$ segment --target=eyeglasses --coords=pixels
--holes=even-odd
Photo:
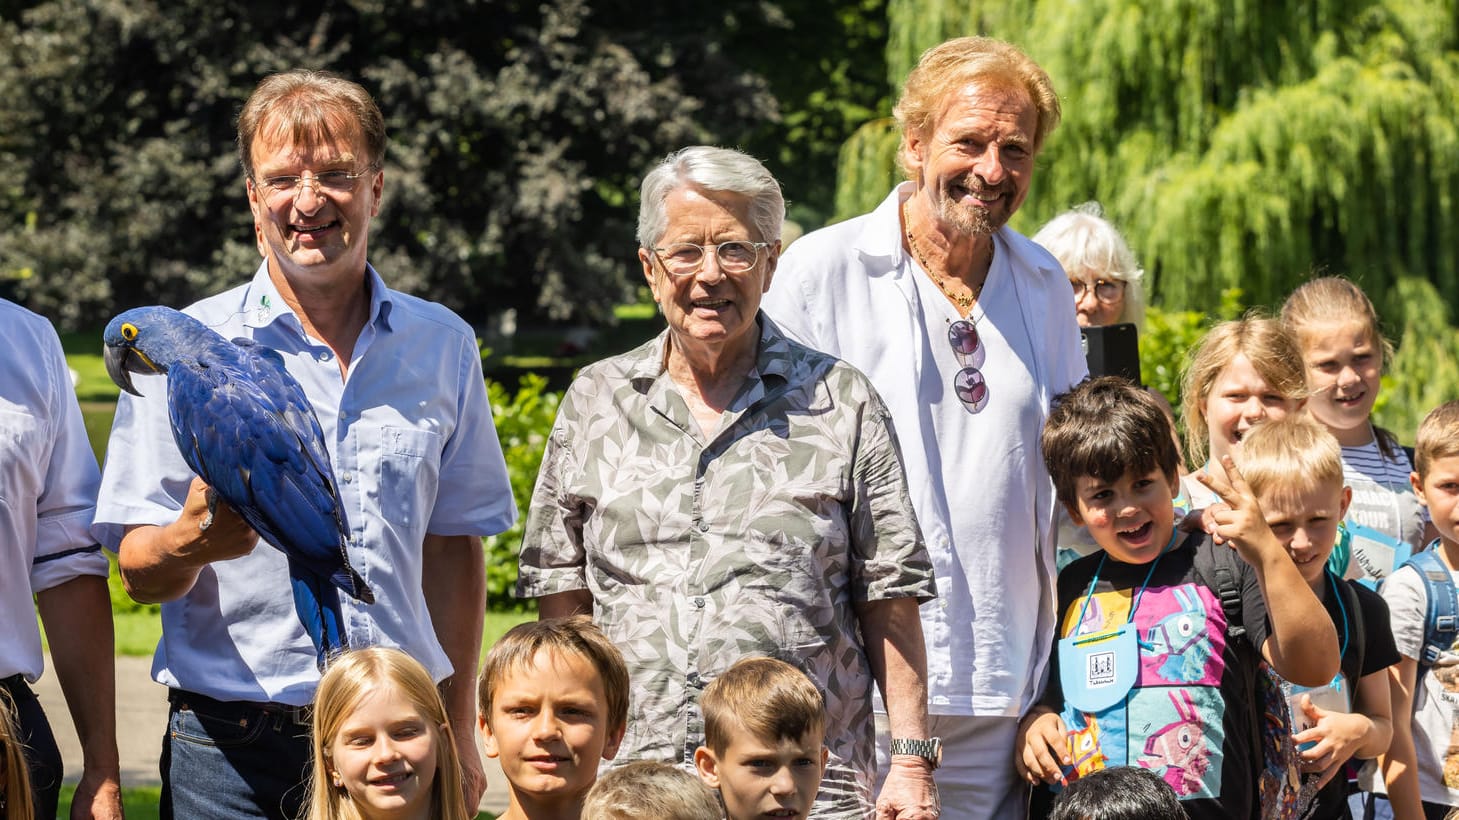
[[[313,186],[317,195],[330,194],[341,195],[353,192],[359,179],[375,173],[376,169],[373,165],[359,172],[327,171],[309,176],[289,175],[270,176],[254,183],[270,198],[297,197],[307,187]]]
[[[980,337],[973,322],[961,319],[950,324],[948,331],[948,339],[954,353],[964,366],[953,376],[953,391],[968,412],[977,413],[982,410],[988,397],[988,388],[983,375],[979,369],[966,363],[966,357],[971,356],[981,348]]]
[[[1094,281],[1093,290],[1096,299],[1100,302],[1108,304],[1114,303],[1121,298],[1126,283],[1122,280],[1098,278]],[[1089,287],[1084,280],[1070,278],[1070,283],[1076,301],[1082,299]]]
[[[676,276],[688,276],[698,273],[702,268],[708,251],[713,250],[719,267],[724,272],[729,274],[742,273],[751,269],[757,263],[761,250],[770,247],[770,242],[727,241],[714,245],[701,245],[690,243],[678,243],[665,247],[650,248],[659,258],[661,263],[670,274]]]

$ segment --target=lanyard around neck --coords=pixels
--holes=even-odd
[[[1327,577],[1338,605],[1343,632],[1339,655],[1340,665],[1342,658],[1346,656],[1349,643],[1349,623],[1344,600],[1339,588],[1337,576],[1329,569],[1324,569],[1324,573]],[[1360,669],[1358,674],[1362,674]]]
[[[1137,593],[1133,598],[1127,622],[1132,622],[1144,593],[1154,572],[1164,555],[1171,551],[1181,535],[1177,529],[1172,534],[1170,541],[1151,564],[1150,568]],[[1074,627],[1074,633],[1071,637],[1076,645],[1085,641],[1079,640],[1078,630],[1082,626],[1088,607],[1094,596],[1094,592],[1109,554],[1104,552],[1090,584],[1080,611],[1080,616]],[[1084,636],[1086,640],[1095,636]]]

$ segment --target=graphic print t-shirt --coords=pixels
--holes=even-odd
[[[1075,765],[1068,779],[1105,767],[1129,765],[1151,769],[1175,790],[1191,819],[1256,817],[1256,756],[1253,667],[1260,657],[1252,648],[1261,646],[1268,633],[1265,607],[1254,572],[1237,560],[1241,574],[1235,579],[1242,596],[1241,616],[1247,637],[1232,639],[1227,635],[1227,619],[1216,590],[1206,585],[1195,569],[1195,550],[1227,550],[1195,535],[1160,559],[1132,617],[1139,641],[1138,677],[1123,701],[1096,713],[1082,713],[1064,702],[1056,646],[1045,704],[1058,710],[1069,731]],[[1120,563],[1099,553],[1069,564],[1058,578],[1059,637],[1097,634],[1117,629],[1130,620],[1131,608],[1151,566]],[[1090,598],[1090,583],[1097,570],[1100,576]]]

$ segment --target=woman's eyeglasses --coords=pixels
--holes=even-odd
[[[948,331],[948,340],[955,355],[963,366],[953,377],[953,390],[967,411],[975,413],[980,412],[986,404],[988,389],[983,375],[978,368],[967,364],[966,357],[971,356],[979,350],[981,342],[974,323],[961,319],[950,324]]]
[[[1088,289],[1092,287],[1096,299],[1101,303],[1110,304],[1118,301],[1123,294],[1125,285],[1124,280],[1100,278],[1095,280],[1091,286],[1082,279],[1069,279],[1072,288],[1075,301],[1082,299]]]

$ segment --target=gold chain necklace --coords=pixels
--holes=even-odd
[[[947,283],[948,278],[936,273],[928,263],[916,241],[911,229],[910,221],[906,202],[903,202],[902,215],[905,226],[905,235],[909,246],[917,260],[925,271],[931,276],[945,296],[956,303],[960,311],[966,313],[980,297],[986,278],[975,287],[970,295],[964,293],[954,295],[949,289]]]

